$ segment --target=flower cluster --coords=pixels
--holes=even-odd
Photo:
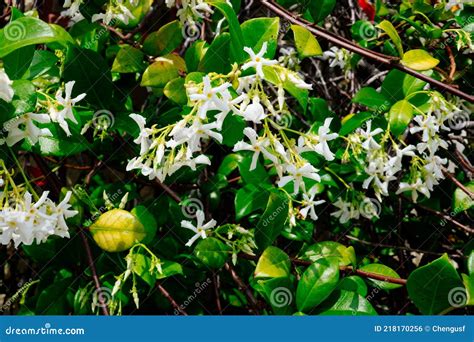
[[[13,194],[14,200],[12,202],[12,193],[2,192],[0,202],[2,205],[0,215],[0,243],[7,246],[12,240],[16,248],[22,243],[26,245],[31,245],[36,239],[36,243],[41,243],[46,241],[52,234],[61,237],[69,237],[69,230],[65,220],[76,215],[77,211],[70,209],[69,201],[72,193],[68,192],[61,203],[55,204],[48,196],[49,192],[45,191],[37,201],[34,201],[31,193],[26,191],[22,197],[17,194]]]
[[[197,164],[211,165],[210,159],[202,153],[202,142],[211,139],[222,142],[221,130],[224,122],[229,115],[236,115],[253,126],[243,129],[244,139],[236,143],[233,149],[235,152],[248,151],[252,153],[250,171],[256,168],[260,156],[273,163],[279,176],[278,186],[283,187],[292,183],[293,195],[303,194],[301,215],[305,218],[308,214],[313,219],[318,218],[313,207],[323,202],[315,200],[316,192],[306,185],[307,180],[313,183],[321,181],[318,170],[307,160],[300,155],[306,152],[313,152],[329,161],[335,158],[327,143],[337,138],[339,134],[331,133],[330,126],[333,118],[329,118],[314,132],[303,133],[294,131],[300,138],[296,141],[285,134],[293,130],[279,125],[282,117],[289,116],[285,87],[289,84],[302,91],[306,91],[312,87],[303,81],[298,73],[285,68],[277,61],[266,58],[267,42],[257,54],[251,48],[244,48],[251,58],[239,68],[236,64],[229,75],[208,74],[204,77],[202,83],[188,83],[187,88],[191,111],[176,123],[162,128],[154,126],[147,128],[145,118],[136,114],[131,115],[141,130],[134,142],[140,145],[140,156],[134,158],[128,163],[127,170],[140,169],[143,175],[163,181],[183,166],[188,166],[195,170]],[[276,86],[276,100],[273,93],[267,93],[268,85]],[[255,72],[249,75],[241,76],[242,72],[246,70]],[[255,125],[261,125],[262,133],[254,129]]]
[[[13,82],[10,80],[8,76],[3,69],[0,69],[0,99],[7,102],[11,102],[13,98],[14,94],[14,92],[11,86]]]
[[[0,145],[6,142],[7,146],[12,146],[26,138],[33,146],[38,142],[40,137],[52,136],[51,131],[47,128],[40,128],[37,124],[46,124],[52,122],[57,123],[69,137],[71,134],[68,123],[66,119],[74,123],[78,124],[73,112],[73,107],[87,95],[81,94],[72,99],[72,92],[75,82],[71,81],[65,84],[65,93],[63,97],[63,91],[59,89],[54,98],[47,94],[41,93],[45,98],[43,108],[50,113],[26,113],[13,118],[5,122],[3,126],[4,130],[7,134],[6,139],[0,139]]]
[[[178,18],[183,25],[195,25],[196,21],[205,17],[205,16],[213,13],[213,11],[209,5],[205,0],[182,0],[178,2],[175,0],[166,0],[165,2],[168,8],[173,8],[179,6],[177,13]]]

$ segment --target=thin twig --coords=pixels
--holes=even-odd
[[[309,30],[312,34],[328,41],[337,46],[341,47],[358,54],[364,57],[378,62],[386,66],[391,69],[397,69],[424,81],[429,83],[433,86],[464,99],[472,103],[474,102],[474,96],[468,94],[452,86],[446,84],[405,66],[399,62],[399,58],[382,54],[359,46],[349,40],[334,34],[312,23],[300,18],[300,17],[288,11],[283,7],[269,0],[262,0],[261,3],[277,15],[282,17],[290,22],[304,27]]]
[[[445,169],[443,168],[442,170],[444,175],[450,179],[454,184],[464,192],[472,199],[474,199],[474,194],[468,189],[458,180],[449,172]]]
[[[101,285],[95,266],[94,261],[88,240],[83,230],[84,229],[79,229],[78,233],[81,237],[85,248],[86,254],[91,271],[94,284],[96,289],[96,293],[103,315],[109,316],[109,313],[107,305],[105,301],[106,296],[103,295],[103,288]]]
[[[184,316],[188,316],[188,315],[185,310],[180,307],[180,306],[169,293],[161,284],[157,283],[156,286],[163,296],[168,300],[175,310],[177,310],[180,314]]]
[[[474,229],[463,224],[455,220],[449,215],[427,207],[417,204],[416,204],[419,208],[432,213],[437,216],[451,223],[455,226],[463,230],[468,233],[472,234],[474,233]]]
[[[238,275],[235,270],[231,264],[227,262],[225,265],[225,268],[229,273],[234,281],[238,286],[240,291],[244,291],[249,301],[250,306],[249,311],[249,312],[257,315],[259,314],[258,305],[258,301],[257,301],[249,287],[242,280]]]

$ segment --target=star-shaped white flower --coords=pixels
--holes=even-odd
[[[135,121],[138,126],[140,131],[139,135],[134,141],[135,144],[140,144],[141,148],[140,149],[140,155],[142,155],[146,153],[150,147],[151,141],[149,138],[153,131],[150,129],[145,127],[146,121],[146,119],[142,116],[138,114],[130,114],[129,116]]]
[[[408,191],[412,191],[411,192],[412,199],[416,204],[418,196],[418,192],[424,195],[428,198],[430,197],[430,192],[428,188],[420,178],[419,178],[413,183],[411,183],[401,182],[399,188],[396,193],[397,194]]]
[[[201,103],[198,110],[198,114],[201,119],[206,119],[208,110],[218,110],[226,113],[230,111],[229,100],[230,96],[227,96],[228,91],[227,89],[232,85],[228,82],[216,87],[212,87],[212,85],[209,76],[205,76],[203,79],[203,88],[202,93],[198,93],[190,94],[189,97],[191,101],[201,101]]]
[[[50,123],[50,116],[47,114],[42,114],[28,113],[12,119],[4,123],[4,128],[8,133],[6,140],[7,146],[12,146],[20,141],[24,139],[28,139],[32,145],[35,145],[38,141],[40,137],[45,136],[53,136],[49,129],[44,128],[42,129],[36,126],[34,122],[43,123]]]
[[[371,120],[366,122],[366,129],[365,131],[361,130],[361,133],[362,137],[366,140],[362,143],[362,147],[366,150],[369,150],[376,149],[380,148],[380,145],[374,140],[374,136],[375,136],[383,132],[383,128],[378,128],[372,131],[371,128],[372,121]]]
[[[195,234],[185,245],[189,247],[199,238],[203,238],[203,239],[207,238],[206,231],[216,226],[216,221],[213,219],[206,223],[204,223],[205,217],[203,210],[198,210],[196,213],[197,224],[195,225],[190,221],[182,220],[180,225],[184,228],[189,229],[195,233]]]
[[[76,81],[70,81],[65,84],[65,94],[64,98],[60,89],[56,95],[56,100],[58,104],[63,108],[59,110],[55,108],[51,108],[50,111],[51,120],[58,123],[68,136],[71,135],[66,118],[77,124],[78,123],[75,117],[72,109],[75,104],[80,101],[86,97],[85,93],[81,94],[74,98],[72,98],[72,92],[75,82]]]
[[[332,121],[332,118],[327,118],[322,126],[319,127],[318,131],[317,140],[318,142],[314,149],[317,153],[323,156],[326,160],[330,161],[334,160],[334,155],[331,151],[327,143],[327,142],[335,139],[340,136],[336,133],[329,133],[330,129],[329,127]]]
[[[264,42],[260,51],[256,54],[251,48],[247,47],[244,48],[244,51],[248,53],[251,60],[243,65],[241,69],[246,70],[249,68],[255,68],[257,76],[264,79],[263,66],[270,66],[279,63],[275,60],[270,60],[264,57],[264,56],[267,51],[268,46],[267,42]]]
[[[309,191],[308,193],[303,193],[303,204],[302,202],[303,207],[300,209],[300,213],[305,220],[309,211],[310,216],[312,220],[316,220],[319,218],[318,217],[315,210],[315,206],[325,203],[325,200],[319,200],[315,201],[314,199],[316,195],[317,191],[317,187],[312,187]]]
[[[278,187],[283,187],[287,184],[292,181],[294,182],[294,190],[293,194],[297,194],[300,187],[305,191],[305,186],[303,178],[307,178],[312,179],[318,182],[322,181],[318,173],[317,174],[318,170],[308,163],[306,163],[300,167],[290,164],[286,166],[286,171],[289,175],[282,177],[278,183]]]
[[[275,163],[278,161],[276,157],[266,149],[270,146],[270,141],[266,138],[259,137],[257,133],[251,127],[247,127],[244,129],[244,133],[250,141],[250,144],[243,141],[239,141],[234,147],[233,150],[234,152],[241,151],[253,151],[252,161],[250,167],[250,171],[254,170],[256,167],[259,155],[261,153],[270,160]]]

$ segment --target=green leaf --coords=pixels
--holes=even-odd
[[[359,103],[372,109],[379,112],[383,112],[387,111],[390,105],[390,101],[386,96],[381,93],[377,92],[374,88],[370,87],[365,87],[360,89],[354,97],[352,101],[355,103]]]
[[[55,54],[49,51],[41,50],[35,50],[33,58],[31,64],[26,72],[23,77],[31,80],[35,78],[40,77],[47,74],[57,73],[59,76],[59,68],[55,66],[59,59]]]
[[[382,264],[378,264],[374,263],[375,264],[369,264],[364,266],[360,268],[360,270],[381,275],[383,276],[395,278],[400,278],[397,272],[391,268]],[[378,280],[369,279],[371,283],[375,284],[375,286],[384,290],[388,290],[397,289],[403,286],[399,284],[395,284]]]
[[[462,278],[465,289],[459,288],[457,293],[451,293],[451,300],[456,306],[459,305],[460,307],[464,305],[474,306],[474,275],[470,275],[462,274]]]
[[[132,214],[137,217],[144,227],[146,234],[145,238],[142,241],[142,243],[146,244],[152,241],[156,234],[158,228],[157,223],[154,217],[148,210],[145,206],[141,205],[134,207],[131,211]]]
[[[291,315],[294,311],[295,298],[294,291],[294,280],[290,277],[281,277],[275,278],[262,280],[258,280],[258,283],[261,289],[266,300],[271,306],[275,315]]]
[[[301,257],[304,260],[315,262],[321,259],[330,259],[336,263],[341,266],[345,266],[356,263],[356,259],[355,252],[352,246],[347,247],[337,242],[331,241],[324,241],[312,245],[306,248],[303,253]]]
[[[439,64],[439,60],[433,57],[427,52],[424,50],[418,49],[414,49],[416,50],[411,50],[406,52],[401,61],[402,64],[414,70],[418,71],[422,71],[431,69],[435,67]]]
[[[65,82],[71,81],[75,81],[73,92],[73,97],[83,93],[87,94],[83,101],[93,104],[101,109],[108,108],[112,100],[113,87],[112,78],[108,64],[101,55],[91,50],[75,47],[68,50],[64,67],[63,77]]]
[[[268,200],[269,194],[267,191],[262,191],[262,189],[258,187],[253,184],[247,184],[238,190],[235,197],[234,204],[235,202],[236,220],[239,221],[244,217],[260,209],[264,209],[266,204]]]
[[[230,248],[225,244],[219,240],[215,238],[209,237],[199,242],[194,251],[197,258],[205,265],[210,268],[217,269],[223,267],[228,258],[230,254]]]
[[[370,303],[367,299],[356,292],[350,291],[340,290],[333,292],[329,298],[319,307],[316,313],[320,315],[332,315],[336,316],[349,315],[365,315],[377,315],[377,313]]]
[[[182,28],[181,27],[179,21],[175,20],[162,26],[159,30],[152,33],[146,38],[143,44],[143,51],[147,54],[153,56],[158,56],[168,54],[172,52],[182,44],[183,38]]]
[[[323,20],[331,13],[334,8],[336,4],[336,0],[320,0],[314,1],[308,1],[308,8],[312,17],[313,18],[315,23],[321,22]]]
[[[257,162],[257,166],[254,170],[250,171],[250,167],[252,158],[251,156],[247,156],[239,160],[239,168],[240,174],[244,182],[250,184],[260,185],[264,183],[270,183],[269,177],[265,169],[261,163]]]
[[[291,262],[289,256],[285,252],[280,249],[276,247],[270,246],[263,252],[258,261],[254,274],[254,278],[269,278],[288,277],[290,274],[291,266]]]
[[[391,107],[389,113],[389,117],[390,129],[393,134],[397,136],[403,133],[408,126],[412,119],[414,114],[414,109],[412,104],[406,100],[400,100]]]
[[[67,315],[69,306],[68,301],[68,297],[72,296],[71,288],[70,287],[71,283],[71,279],[62,279],[51,284],[42,291],[39,295],[36,306],[36,314],[43,315]]]
[[[312,57],[317,56],[322,54],[323,52],[317,40],[312,33],[305,28],[301,26],[297,25],[292,25],[291,28],[293,32],[296,48],[301,59],[308,57]]]
[[[342,290],[355,292],[362,296],[362,297],[366,297],[368,292],[368,290],[367,286],[365,282],[361,277],[357,276],[347,276],[349,277],[344,277],[339,283],[337,287],[337,289]]]
[[[268,58],[273,58],[276,51],[280,22],[279,17],[274,18],[256,18],[248,20],[241,25],[245,46],[251,48],[255,53],[261,50],[263,43],[268,42],[268,49],[265,56]]]
[[[132,73],[141,72],[144,68],[143,62],[144,54],[139,50],[129,45],[122,45],[113,63],[112,68],[112,72],[125,73]]]
[[[69,43],[74,44],[74,40],[70,36],[64,29],[58,29],[58,26],[53,25],[49,25],[39,19],[31,17],[21,17],[9,23],[2,29],[0,29],[0,59],[16,50],[29,45],[50,43],[56,41],[64,45]]]
[[[407,288],[409,296],[421,313],[425,315],[433,315],[442,313],[451,308],[450,300],[451,302],[450,294],[452,295],[456,288],[463,288],[463,284],[459,275],[446,254],[430,263],[413,271],[408,278],[407,284]]]
[[[204,56],[199,65],[198,70],[207,73],[213,72],[222,73],[228,73],[231,69],[229,52],[229,48],[231,40],[231,36],[227,33],[223,33],[215,38],[207,50]]]
[[[236,14],[232,7],[224,0],[209,0],[208,3],[213,6],[217,8],[224,16],[227,20],[229,25],[229,32],[231,37],[230,50],[231,62],[235,62],[239,63],[243,62],[246,58],[244,54],[244,40],[242,31]]]
[[[350,114],[343,119],[341,128],[339,132],[340,137],[341,136],[345,136],[351,133],[357,129],[357,128],[361,127],[364,122],[369,120],[369,119],[373,118],[373,113],[369,112],[361,112],[354,114]]]
[[[453,199],[453,206],[452,204],[454,214],[458,214],[461,212],[466,211],[473,207],[474,205],[474,200],[460,188],[456,188],[454,192]],[[465,185],[465,186],[470,192],[474,193],[474,181],[472,181],[466,184]]]
[[[11,80],[16,80],[22,78],[22,77],[28,69],[33,59],[35,51],[35,46],[26,46],[21,48],[14,51],[3,58],[3,64],[5,71]]]
[[[271,193],[266,208],[257,225],[255,233],[255,241],[260,250],[263,250],[272,244],[274,240],[278,237],[283,229],[288,216],[289,208],[288,199],[278,193]]]
[[[467,269],[469,274],[472,275],[474,274],[474,250],[472,250],[469,255],[468,259],[467,260]]]
[[[183,275],[183,271],[182,267],[179,263],[170,261],[162,261],[161,267],[162,271],[162,273],[157,272],[155,275],[156,279],[158,280],[162,279],[176,275]]]
[[[403,99],[415,92],[422,90],[426,84],[426,82],[420,80],[399,70],[391,70],[387,75],[384,80],[382,84],[381,90],[382,94],[386,96],[393,103]],[[428,72],[422,72],[428,76],[429,76],[433,73],[429,70]]]
[[[297,287],[296,296],[296,304],[299,311],[306,312],[310,311],[325,300],[337,286],[339,279],[339,268],[337,263],[332,259],[320,259],[308,267],[301,277]]]
[[[141,86],[147,86],[161,88],[165,87],[168,82],[179,77],[180,71],[186,70],[184,60],[180,57],[174,54],[170,54],[165,56],[156,58],[154,63],[149,66],[145,71],[142,77]]]
[[[164,89],[164,94],[170,99],[176,103],[180,105],[186,105],[188,100],[186,92],[185,83],[185,79],[180,77],[173,80],[169,81],[166,85]]]
[[[398,52],[400,57],[403,58],[404,54],[402,43],[402,41],[397,31],[393,25],[393,24],[386,20],[381,21],[377,26],[378,27],[384,31],[390,38],[394,44]]]

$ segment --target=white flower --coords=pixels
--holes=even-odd
[[[396,155],[390,158],[385,168],[383,170],[391,175],[393,175],[402,169],[402,160],[404,156],[408,156],[413,157],[415,156],[414,150],[416,149],[414,145],[409,145],[401,149],[396,145],[394,145],[394,149],[396,150]]]
[[[189,95],[190,100],[195,101],[201,101],[198,111],[198,114],[201,119],[206,119],[208,110],[219,110],[226,113],[230,111],[229,101],[228,100],[230,96],[227,89],[232,85],[229,83],[225,83],[221,85],[214,88],[212,87],[211,82],[209,76],[205,76],[203,79],[203,83],[204,87],[202,93],[194,93]]]
[[[69,200],[71,196],[71,192],[67,193],[63,201],[57,205],[48,198],[48,192],[44,192],[39,200],[34,203],[30,193],[26,192],[20,202],[14,206],[3,207],[0,213],[0,243],[6,245],[13,241],[16,248],[22,243],[26,245],[31,245],[36,239],[36,243],[45,242],[49,236],[54,235],[61,237],[69,237],[68,227],[65,220],[76,215],[78,211],[70,210]]]
[[[56,95],[56,100],[58,104],[63,108],[58,111],[56,108],[51,108],[50,112],[51,120],[58,123],[68,136],[71,135],[66,118],[77,124],[78,123],[74,115],[72,108],[75,104],[85,98],[86,94],[81,94],[74,98],[71,97],[73,87],[76,81],[70,81],[65,84],[65,95],[63,99],[61,90],[58,91]]]
[[[338,66],[342,69],[346,69],[345,68],[351,57],[351,55],[347,50],[343,49],[344,48],[340,49],[338,47],[334,46],[329,49],[329,50],[324,52],[322,58],[324,60],[330,59],[331,61],[329,66],[334,67]]]
[[[0,69],[0,99],[1,99],[7,102],[11,102],[14,95],[14,92],[11,86],[13,82],[10,80],[8,76],[3,69]]]
[[[278,187],[283,187],[287,184],[292,181],[294,182],[294,190],[293,194],[298,193],[298,189],[301,187],[304,192],[305,190],[305,186],[303,178],[307,178],[312,179],[318,182],[322,181],[321,180],[319,175],[318,170],[308,163],[303,164],[305,165],[298,167],[294,166],[296,165],[290,164],[285,167],[286,171],[289,175],[282,177],[278,183]]]
[[[422,131],[422,141],[427,142],[439,132],[439,126],[437,122],[436,117],[429,115],[425,117],[423,115],[419,115],[414,118],[414,120],[419,126],[411,127],[409,132],[413,134]]]
[[[82,5],[83,1],[84,0],[65,0],[63,7],[68,9],[61,12],[61,16],[68,17],[70,17],[73,22],[77,22],[83,19],[84,18],[80,11],[80,6]]]
[[[314,198],[316,195],[317,189],[318,188],[314,187],[310,189],[308,193],[303,193],[303,199],[302,204],[303,208],[299,210],[302,216],[305,220],[309,211],[310,215],[310,216],[312,220],[317,220],[318,216],[316,215],[315,206],[325,203],[325,200],[319,200],[315,201]]]
[[[250,57],[251,61],[245,63],[242,67],[243,70],[247,70],[249,68],[255,68],[257,76],[264,79],[263,66],[270,66],[279,63],[275,60],[270,60],[265,58],[264,56],[267,51],[268,43],[264,42],[260,51],[256,55],[251,48],[247,47],[244,48],[244,51],[248,53]]]
[[[151,141],[149,138],[153,131],[153,130],[150,129],[145,127],[146,121],[146,119],[142,116],[138,114],[130,114],[129,116],[136,122],[138,126],[140,131],[139,135],[134,141],[135,144],[140,144],[141,148],[140,149],[140,155],[142,155],[146,153],[150,147]]]
[[[247,121],[250,121],[256,123],[261,123],[261,119],[262,121],[266,116],[265,111],[263,107],[260,103],[260,100],[258,96],[255,96],[252,101],[251,105],[245,106],[243,110],[241,105],[240,115]]]
[[[423,182],[419,177],[415,182],[411,184],[405,182],[401,182],[399,188],[396,193],[397,194],[408,191],[412,191],[411,192],[412,199],[416,204],[418,196],[418,192],[425,195],[425,196],[429,198],[430,196],[430,192],[427,186]]]
[[[298,88],[301,89],[311,90],[313,89],[312,84],[306,83],[295,73],[293,73],[289,72],[288,75],[289,80]]]
[[[362,143],[362,147],[366,150],[379,149],[380,145],[373,139],[373,137],[383,132],[383,129],[379,128],[376,129],[372,131],[371,128],[372,121],[371,120],[366,122],[366,129],[365,131],[361,130],[360,135],[366,140]]]
[[[8,133],[6,140],[7,145],[12,146],[20,141],[24,139],[28,139],[32,145],[35,145],[38,141],[40,137],[45,136],[53,136],[49,129],[41,129],[36,126],[34,122],[45,123],[50,123],[50,116],[47,114],[40,114],[28,113],[14,118],[4,123],[4,128]]]
[[[457,10],[461,10],[464,8],[463,5],[464,0],[448,0],[445,4],[445,9],[446,11],[450,10],[454,7],[457,7],[456,12]],[[469,1],[464,1],[467,2]]]
[[[329,127],[333,118],[327,118],[324,123],[324,125],[319,127],[318,134],[316,138],[317,144],[314,148],[314,151],[323,156],[326,160],[330,161],[334,160],[334,154],[331,152],[327,142],[335,139],[340,136],[336,133],[329,133],[330,129]]]
[[[115,0],[114,4],[110,4],[108,5],[105,13],[94,14],[92,17],[92,22],[95,22],[99,20],[102,20],[104,24],[109,25],[114,19],[118,19],[127,25],[130,19],[135,19],[134,15],[131,12],[123,3],[123,0]]]
[[[201,120],[197,118],[193,122],[192,126],[187,130],[188,138],[188,159],[195,152],[201,151],[201,140],[211,137],[216,140],[220,143],[222,143],[223,138],[221,134],[212,130],[218,129],[218,124],[215,122],[204,124]]]
[[[234,152],[246,150],[249,151],[253,151],[254,153],[250,167],[250,171],[254,170],[256,167],[259,155],[261,153],[270,160],[275,163],[277,163],[277,158],[271,153],[266,149],[270,146],[270,141],[266,138],[257,137],[259,136],[251,127],[246,127],[243,132],[247,137],[250,141],[250,144],[243,141],[239,141],[234,147],[233,150]]]
[[[180,225],[184,228],[192,230],[195,234],[185,245],[189,247],[200,237],[204,239],[207,238],[206,230],[216,227],[216,222],[214,219],[204,224],[205,217],[203,211],[199,210],[196,213],[196,217],[197,223],[195,227],[192,222],[183,220]]]
[[[340,209],[336,211],[332,213],[331,212],[331,216],[336,216],[334,217],[339,218],[339,222],[343,224],[347,222],[351,219],[358,219],[360,215],[359,211],[352,203],[343,201],[340,197],[333,205]]]

